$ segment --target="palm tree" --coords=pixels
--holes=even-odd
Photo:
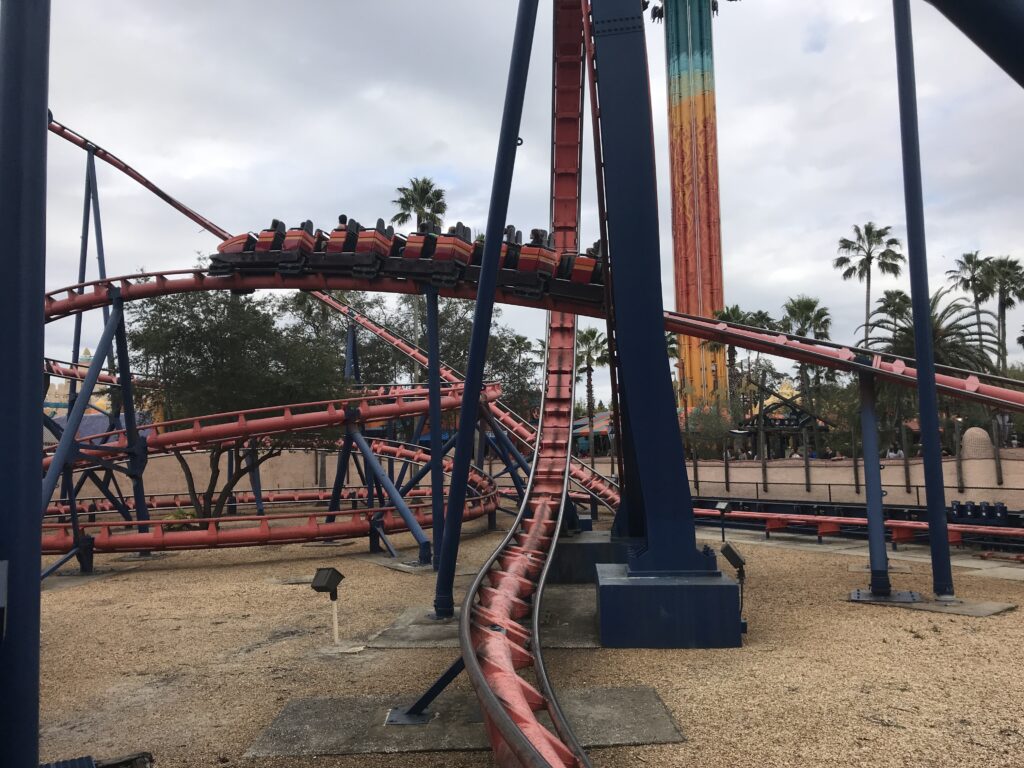
[[[979,371],[989,371],[993,368],[989,353],[999,353],[999,340],[993,314],[982,309],[980,326],[972,304],[959,296],[944,304],[954,288],[948,287],[939,290],[930,297],[930,309],[933,338],[934,359],[937,364]],[[912,358],[915,353],[913,313],[907,309],[891,315],[886,307],[880,306],[873,312],[870,327],[872,334],[870,347],[894,354]]]
[[[801,294],[795,298],[789,299],[783,306],[784,314],[779,323],[780,329],[786,333],[823,340],[829,339],[831,317],[828,309],[820,305],[819,299]],[[805,409],[813,412],[813,402],[807,364],[799,363],[798,369]]]
[[[910,296],[901,289],[885,290],[882,296],[876,302],[876,309],[872,311],[871,319],[883,315],[895,321],[911,316],[912,310],[912,301]],[[870,323],[872,331],[876,330],[874,319]],[[875,342],[874,337],[868,340],[869,345]]]
[[[594,407],[593,374],[596,367],[602,367],[608,365],[608,343],[605,335],[596,328],[590,327],[581,330],[577,333],[576,344],[578,365],[586,375],[586,399],[590,441],[590,458],[591,468],[595,466],[594,447]]]
[[[864,345],[868,344],[868,329],[871,311],[871,281],[873,268],[876,264],[882,274],[897,277],[901,274],[901,266],[905,258],[899,250],[901,246],[898,239],[890,236],[891,226],[878,227],[875,223],[868,221],[862,229],[859,225],[853,225],[854,239],[840,238],[838,245],[839,256],[833,260],[833,266],[842,272],[843,281],[856,277],[861,282],[865,282]]]
[[[678,358],[679,354],[679,335],[672,332],[665,332],[665,342],[667,355],[670,361]]]
[[[778,324],[776,320],[764,310],[758,310],[752,312],[746,313],[746,324],[750,326],[767,330],[778,330]]]
[[[417,230],[423,223],[440,227],[442,223],[442,218],[447,209],[444,190],[436,186],[433,180],[427,177],[420,178],[415,177],[410,180],[408,187],[398,187],[396,191],[399,197],[391,202],[399,207],[399,213],[392,217],[391,223],[401,226],[407,224],[415,215]]]
[[[991,285],[989,281],[989,263],[992,258],[979,256],[979,251],[965,253],[954,262],[956,268],[946,271],[947,280],[952,286],[971,295],[975,310],[977,333],[981,335],[981,303],[991,298]]]
[[[1024,299],[1024,269],[1017,260],[1009,256],[988,259],[984,268],[984,275],[992,295],[997,299],[997,332],[999,343],[997,358],[998,370],[1005,375],[1007,368],[1007,344],[1006,311],[1015,307],[1018,300]]]
[[[747,325],[750,321],[750,314],[742,309],[737,305],[730,305],[713,313],[714,318],[724,322],[742,325]],[[735,378],[737,348],[732,345],[726,345],[727,359],[727,370],[730,377]],[[723,347],[722,343],[710,341],[706,344],[712,352],[719,352]]]

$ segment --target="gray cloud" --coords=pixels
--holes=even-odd
[[[414,175],[431,175],[449,190],[451,214],[478,229],[484,225],[516,3],[386,1],[376,3],[154,2],[54,0],[50,104],[58,118],[123,157],[178,197],[231,231],[261,228],[273,217],[329,223],[342,210],[364,221],[391,214],[394,187]],[[852,341],[863,309],[860,286],[842,282],[830,264],[838,237],[869,218],[905,233],[890,4],[881,0],[814,6],[787,0],[725,4],[715,24],[723,234],[727,302],[775,312],[791,294],[819,295],[835,316],[835,337]],[[931,281],[934,290],[954,257],[967,250],[1023,256],[1020,177],[1024,148],[1017,138],[1024,118],[1024,95],[1014,83],[926,4],[914,2]],[[110,273],[185,267],[216,241],[102,164],[99,174]],[[548,216],[550,0],[542,7],[509,219],[524,228],[543,225]],[[76,270],[84,154],[54,138],[50,144],[47,286],[71,283]],[[652,25],[648,31],[661,196],[662,271],[666,297],[672,295],[663,30]],[[597,236],[589,130],[585,157],[584,241]],[[532,338],[543,334],[543,314],[509,307],[503,316]],[[72,323],[62,320],[47,331],[48,353],[67,357]],[[88,318],[86,341],[98,337],[98,318]],[[877,290],[907,283],[902,279],[882,281]],[[1011,315],[1011,330],[1024,321],[1021,311]]]

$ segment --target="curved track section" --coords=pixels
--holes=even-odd
[[[483,567],[467,593],[460,619],[460,640],[467,672],[479,699],[497,763],[503,766],[587,766],[587,761],[557,703],[544,667],[538,629],[542,594],[549,563],[557,541],[568,480],[575,370],[575,316],[560,313],[550,315],[543,405],[528,492],[512,529]],[[537,687],[519,675],[519,670],[534,669]],[[546,711],[555,727],[552,731],[537,718],[540,711]]]
[[[353,423],[364,423],[422,414],[428,411],[428,389],[423,387],[411,388],[396,386],[375,389],[356,398],[238,411],[195,418],[167,421],[145,426],[147,450],[150,455],[178,450],[188,450],[234,440],[311,430]],[[85,462],[90,458],[112,460],[128,458],[128,449],[125,430],[116,430],[83,438],[84,445],[79,452]],[[442,391],[441,404],[443,410],[455,410],[461,406],[461,385],[449,385]],[[495,384],[485,385],[482,397],[489,402],[500,397],[500,387]],[[44,450],[44,467],[48,467],[55,447]]]
[[[417,281],[388,277],[360,278],[316,273],[297,275],[235,273],[223,276],[210,276],[205,270],[193,269],[117,277],[71,286],[47,293],[44,304],[47,322],[111,304],[113,300],[111,288],[120,288],[123,299],[127,301],[201,290],[249,291],[266,289],[327,290],[363,290],[405,293],[419,293]],[[890,381],[909,387],[917,387],[916,371],[911,360],[807,338],[752,329],[745,326],[670,312],[665,312],[665,328],[670,332],[690,335],[798,361],[849,372],[862,370],[873,372]],[[937,386],[943,394],[1017,411],[1024,411],[1024,391],[1011,387],[1007,381],[968,371],[938,367]],[[597,304],[544,294],[539,298],[525,298],[499,288],[496,301],[594,317],[603,317],[604,308]],[[454,298],[475,299],[476,284],[463,281],[454,287],[443,289],[441,294]]]
[[[426,351],[399,335],[372,320],[347,304],[322,291],[312,291],[312,295],[395,348],[426,369],[428,362]],[[617,508],[620,498],[617,484],[587,465],[576,457],[572,457],[570,463],[570,478],[591,495],[613,510]],[[532,452],[536,438],[536,428],[521,416],[507,407],[500,400],[488,403],[489,409],[499,423],[526,449]],[[441,362],[440,375],[444,381],[454,384],[463,381],[462,376],[454,369]]]
[[[388,505],[333,511],[326,510],[196,519],[162,518],[139,521],[111,520],[78,523],[82,533],[93,536],[95,552],[121,552],[200,549],[295,543],[322,540],[368,536],[375,522],[386,533],[404,532],[407,527],[397,509]],[[496,510],[501,502],[496,482],[475,466],[470,471],[468,481],[471,493],[466,506],[465,519],[476,519]],[[76,545],[71,522],[43,522],[43,554],[64,554]],[[375,453],[413,463],[422,463],[430,460],[429,453],[403,444],[375,441]],[[432,519],[432,505],[429,488],[416,489],[407,495],[408,506],[422,527],[428,527]],[[330,491],[267,492],[262,498],[274,502],[312,502],[329,500]],[[343,496],[343,500],[358,500],[366,497],[366,488],[350,488]],[[178,497],[164,497],[163,507],[178,506]],[[246,503],[254,498],[252,494],[239,493],[239,503]],[[54,511],[65,515],[68,509],[57,506]]]

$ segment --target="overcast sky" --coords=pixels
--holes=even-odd
[[[327,229],[342,211],[366,223],[393,215],[394,188],[413,176],[430,176],[447,190],[450,216],[478,229],[484,226],[516,7],[512,0],[270,3],[256,0],[154,2],[53,0],[49,101],[55,117],[126,160],[177,197],[230,231],[259,230],[276,216],[292,224],[308,217]],[[864,311],[862,285],[843,282],[831,266],[837,239],[870,219],[905,236],[891,8],[889,0],[813,4],[795,0],[751,0],[723,4],[715,34],[726,302],[777,314],[786,298],[802,293],[818,296],[834,315],[833,338],[853,342]],[[1023,258],[1024,92],[925,2],[913,1],[931,287],[938,288],[953,260],[967,250]],[[109,274],[187,267],[218,242],[102,162],[98,172]],[[547,225],[548,197],[551,1],[542,1],[509,219],[523,230]],[[54,136],[50,138],[47,287],[71,284],[76,273],[85,154]],[[664,294],[670,295],[671,273],[663,28],[647,25],[659,166]],[[544,334],[542,312],[507,307],[502,318],[533,338]],[[48,327],[47,354],[68,359],[72,320]],[[583,241],[597,236],[591,164],[586,167]],[[99,317],[89,317],[83,339],[91,347],[99,337]],[[875,292],[908,285],[906,275],[876,282]],[[1009,317],[1011,340],[1024,320],[1020,310]]]

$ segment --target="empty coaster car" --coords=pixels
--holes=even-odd
[[[603,282],[603,273],[604,263],[599,242],[583,254],[567,253],[563,254],[557,271],[549,289],[552,295],[585,301],[601,303],[604,299]]]
[[[277,271],[282,248],[286,234],[285,224],[275,218],[269,227],[261,231],[258,236],[249,235],[239,235],[224,242],[218,249],[218,254],[211,258],[211,274],[225,274],[237,271],[251,273],[273,273]]]

